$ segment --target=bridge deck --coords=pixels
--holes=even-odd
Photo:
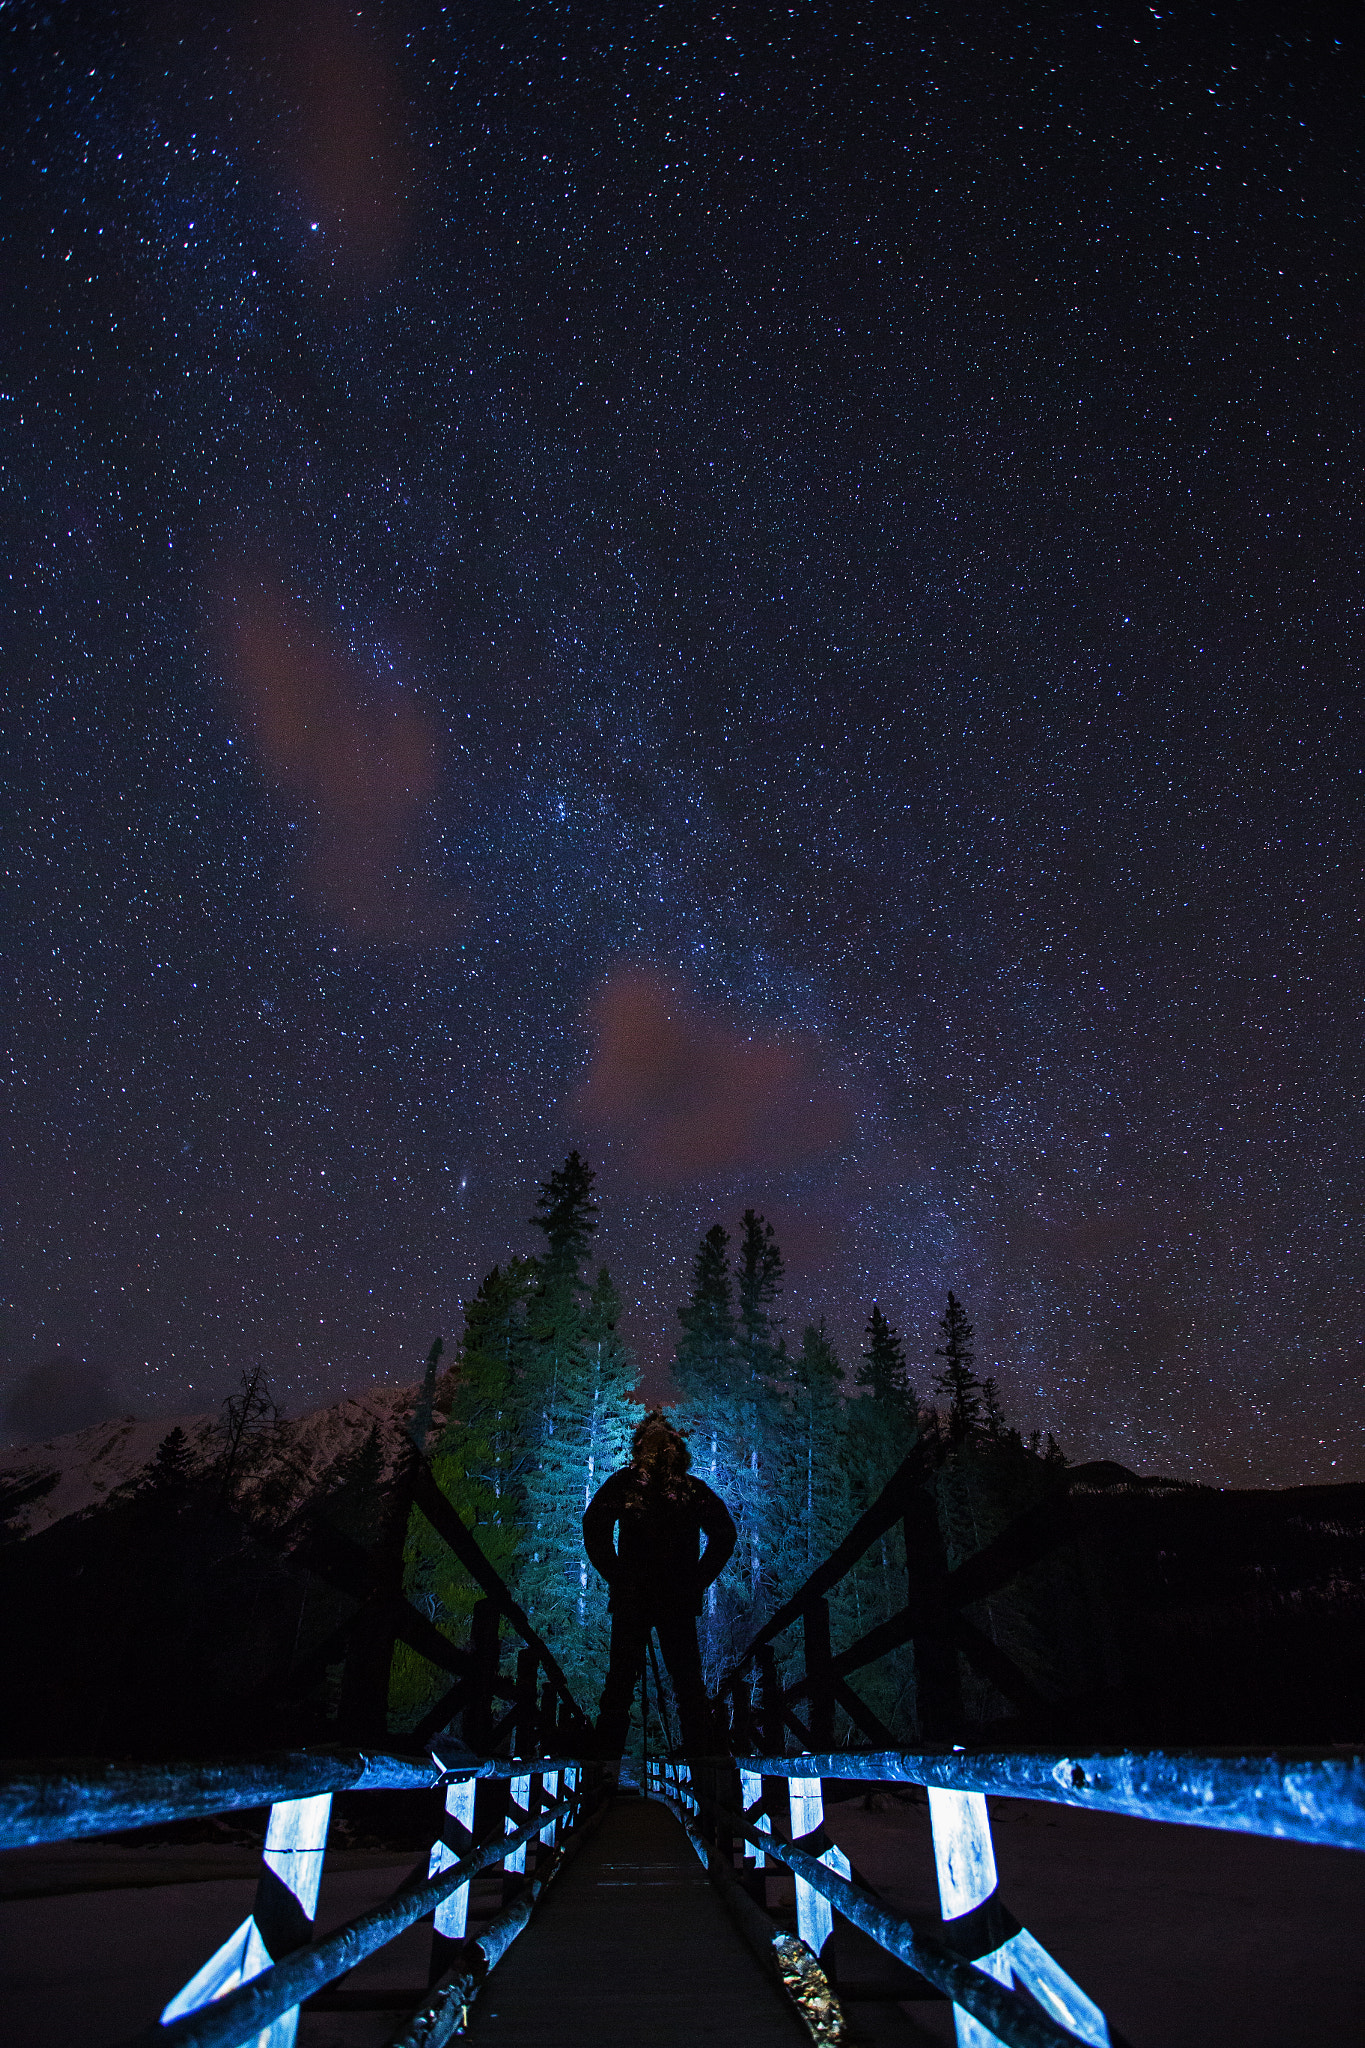
[[[592,2043],[592,2048],[674,2048],[709,2043],[725,2048],[809,2048],[809,2037],[779,1989],[738,1934],[678,1823],[657,1803],[620,1797],[551,1889],[528,1929],[505,1955],[473,2009],[467,2039],[479,2048],[543,2048],[548,2041]]]

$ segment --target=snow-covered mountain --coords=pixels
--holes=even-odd
[[[0,1452],[0,1503],[11,1499],[10,1539],[36,1534],[67,1517],[95,1507],[148,1470],[164,1437],[178,1425],[184,1432],[192,1459],[206,1466],[221,1449],[220,1416],[214,1413],[116,1418],[52,1440]],[[416,1384],[398,1387],[381,1385],[277,1425],[243,1475],[239,1494],[245,1505],[268,1482],[278,1507],[283,1490],[300,1501],[324,1485],[335,1468],[348,1459],[373,1429],[381,1455],[381,1482],[391,1474],[420,1390]]]

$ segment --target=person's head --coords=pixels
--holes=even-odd
[[[649,1411],[633,1431],[631,1469],[642,1483],[668,1489],[682,1480],[689,1470],[691,1459],[686,1441],[658,1407]]]

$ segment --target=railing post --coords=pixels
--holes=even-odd
[[[534,1649],[527,1648],[519,1651],[516,1668],[513,1755],[528,1758],[541,1754],[537,1691],[539,1660]]]
[[[462,1717],[462,1731],[466,1744],[477,1753],[483,1753],[488,1746],[493,1724],[493,1688],[497,1681],[499,1665],[499,1612],[493,1601],[485,1597],[475,1603],[471,1616],[470,1650],[473,1666],[469,1681],[469,1693]]]
[[[535,1750],[539,1753],[553,1753],[555,1748],[557,1698],[552,1679],[547,1676],[541,1686]]]
[[[552,1805],[557,1801],[560,1776],[558,1772],[550,1772],[538,1781],[543,1791],[545,1804]],[[541,1832],[538,1838],[540,1845],[553,1850],[558,1832],[558,1821],[551,1820]],[[571,1773],[565,1772],[566,1792],[569,1788]]]
[[[974,1911],[995,1892],[998,1880],[985,1796],[978,1793],[951,1791],[930,1787],[928,1791],[935,1862],[941,1910],[945,1922]],[[998,2048],[997,2037],[959,2006],[953,2006],[958,2048]],[[978,1966],[999,1977],[994,1955],[977,1959]],[[1007,1970],[1002,1981],[1009,1982]]]
[[[960,1735],[964,1716],[957,1649],[951,1634],[951,1615],[947,1599],[947,1559],[939,1523],[936,1496],[929,1485],[918,1483],[909,1485],[903,1522],[909,1604],[919,1612],[920,1626],[911,1638],[915,1667],[915,1696],[921,1741],[951,1741]]]
[[[795,1881],[799,1937],[819,1959],[833,1930],[833,1910],[828,1900],[798,1876]],[[794,1843],[823,1829],[823,1787],[820,1778],[792,1778],[789,1783],[791,1838]],[[847,1857],[832,1844],[817,1858],[838,1875],[847,1878],[852,1874]]]
[[[432,1878],[456,1862],[472,1844],[477,1781],[471,1778],[446,1785],[444,1804],[445,1820],[440,1837],[432,1846],[428,1874]],[[435,1909],[430,1981],[436,1984],[448,1966],[450,1949],[466,1937],[470,1887],[467,1883]]]
[[[782,1692],[774,1649],[770,1644],[762,1646],[756,1654],[759,1672],[759,1711],[761,1743],[766,1754],[775,1755],[784,1753],[786,1748],[785,1727],[782,1703]]]
[[[514,1807],[520,1808],[522,1813],[529,1815],[531,1779],[529,1775],[512,1777],[508,1782],[509,1797]],[[523,1842],[505,1856],[503,1863],[506,1884],[525,1873],[527,1843]],[[505,1817],[504,1833],[513,1834],[524,1823],[519,1814],[509,1813]]]
[[[743,1807],[746,1817],[751,1819],[754,1825],[769,1833],[772,1827],[765,1811],[757,1813],[751,1811],[763,1800],[765,1780],[759,1775],[741,1768],[740,1779]],[[763,1870],[766,1865],[766,1855],[763,1849],[754,1844],[747,1844],[753,1856],[756,1870]]]
[[[298,1801],[278,1802],[270,1808],[262,1870],[252,1914],[167,2005],[160,2015],[163,2024],[199,2009],[255,1977],[284,1956],[308,1944],[313,1933],[332,1798],[330,1793]],[[255,2040],[255,2048],[294,2048],[299,2016],[297,2006],[274,2020]]]
[[[833,1747],[835,1698],[828,1604],[825,1598],[817,1597],[808,1604],[803,1613],[804,1639],[812,1748],[827,1751]]]
[[[943,1918],[947,1924],[984,1906],[996,1891],[998,1880],[986,1800],[983,1794],[930,1787],[928,1793],[938,1887]],[[1047,2012],[1093,2048],[1109,2048],[1110,2036],[1105,2015],[1026,1929],[1018,1929],[1011,1936],[1002,1925],[1000,1942],[991,1952],[974,1956],[977,1967],[1006,1986],[1023,1986]],[[961,2007],[953,2007],[958,2048],[998,2048],[997,2037]],[[952,1924],[945,1926],[945,1937],[952,1942]]]

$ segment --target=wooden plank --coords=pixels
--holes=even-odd
[[[545,2042],[589,2040],[598,2048],[697,2048],[697,2042],[743,2043],[745,2048],[810,2048],[809,2037],[779,1989],[743,1941],[677,1821],[655,1801],[619,1799],[549,1891],[530,1926],[496,1966],[472,2010],[466,2040],[493,2048],[545,2048]]]

